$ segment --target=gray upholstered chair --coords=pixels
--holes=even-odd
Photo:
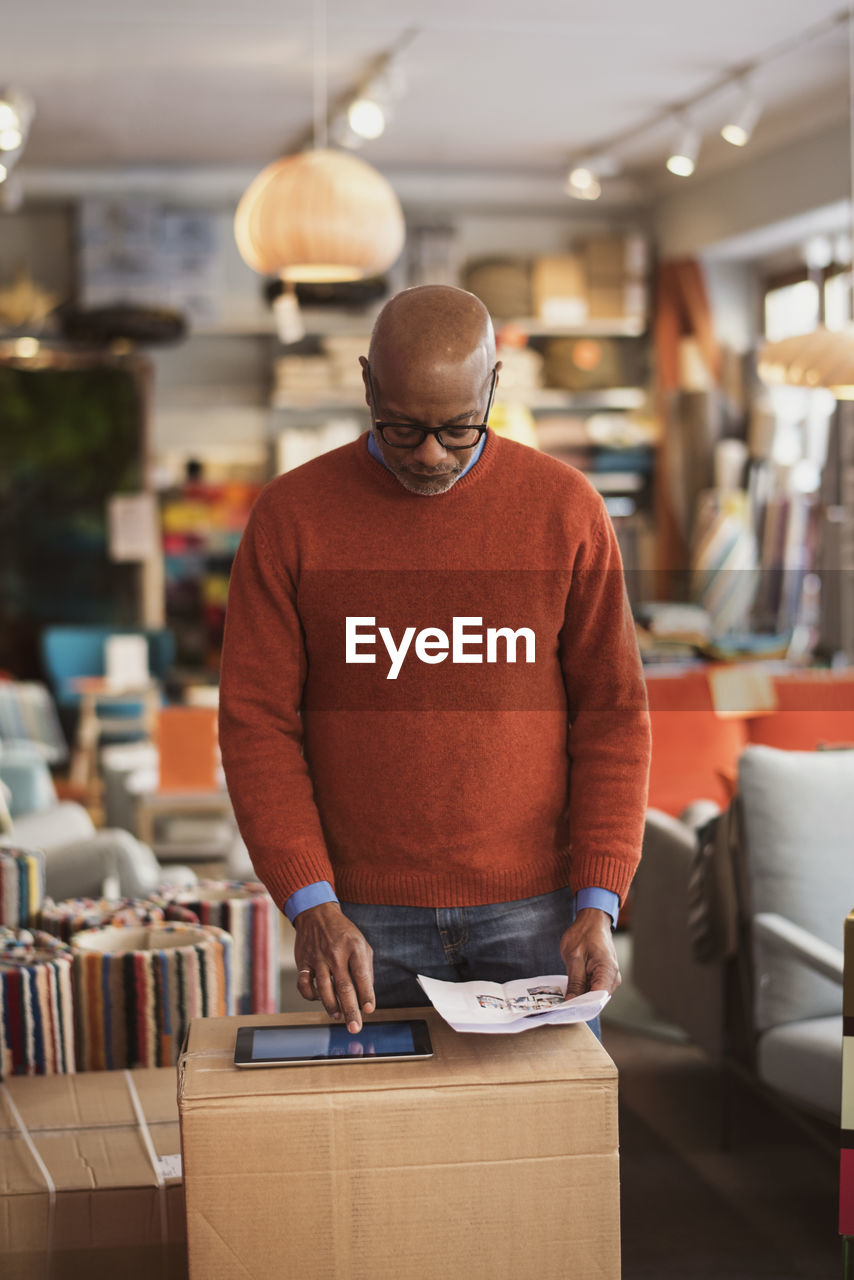
[[[842,948],[844,920],[854,901],[854,750],[801,752],[749,745],[738,761],[738,795],[731,809],[717,819],[716,839],[664,814],[649,813],[642,863],[636,879],[632,921],[634,982],[658,1011],[680,1026],[714,1057],[741,1063],[760,1082],[803,1109],[838,1122],[840,1106],[842,1029]]]

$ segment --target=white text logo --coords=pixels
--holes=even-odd
[[[488,627],[484,636],[481,617],[463,616],[453,618],[451,639],[444,630],[434,627],[426,627],[416,633],[416,627],[406,627],[398,645],[388,627],[379,627],[378,632],[388,654],[391,664],[386,679],[396,679],[413,644],[416,657],[424,663],[438,664],[450,656],[452,664],[498,663],[499,640],[503,642],[504,661],[516,663],[517,641],[524,639],[525,663],[535,663],[535,632],[529,628]],[[366,616],[346,616],[346,663],[376,663],[376,654],[370,651],[376,645],[375,618]]]

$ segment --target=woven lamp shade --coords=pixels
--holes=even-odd
[[[829,389],[839,398],[854,399],[854,330],[831,331],[821,327],[811,333],[789,337],[766,345],[759,354],[758,371],[763,380],[772,385],[794,385],[809,388],[823,387]]]
[[[319,149],[282,158],[267,166],[252,182],[241,199],[235,217],[235,238],[243,260],[255,271],[293,281],[331,281],[354,280],[379,274],[392,265],[403,247],[405,232],[402,210],[392,187],[375,169],[353,155],[331,150]]]

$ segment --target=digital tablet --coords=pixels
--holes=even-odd
[[[259,1027],[239,1027],[236,1038],[234,1062],[237,1067],[297,1066],[310,1064],[400,1060],[430,1058],[433,1053],[427,1023],[421,1019],[365,1023],[358,1033],[350,1033],[344,1024],[319,1024],[271,1025]]]

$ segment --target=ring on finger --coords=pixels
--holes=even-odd
[[[313,978],[314,977],[313,970],[309,968],[301,968],[298,972],[298,978],[306,974]]]

